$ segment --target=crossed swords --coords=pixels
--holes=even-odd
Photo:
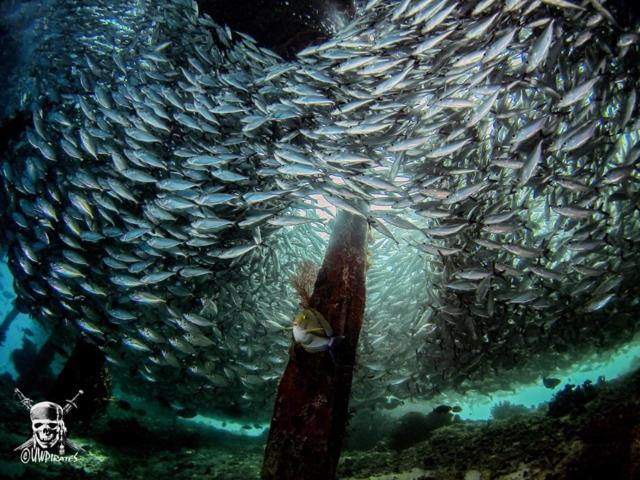
[[[19,401],[26,409],[30,411],[33,405],[33,401],[27,397],[17,388],[14,391],[14,392]],[[84,394],[83,390],[79,390],[77,394],[73,398],[69,400],[65,400],[66,404],[63,409],[63,414],[65,415],[74,408],[78,408],[75,402],[76,402],[80,395]]]

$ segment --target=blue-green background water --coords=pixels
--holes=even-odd
[[[491,408],[502,401],[534,408],[551,400],[554,394],[566,384],[580,385],[586,381],[596,382],[600,376],[606,380],[612,380],[636,370],[640,365],[640,338],[616,350],[599,354],[596,359],[588,359],[567,369],[541,373],[540,381],[530,384],[514,385],[514,389],[466,396],[454,393],[438,396],[426,403],[409,401],[391,412],[395,417],[416,409],[422,410],[441,403],[459,405],[463,410],[458,414],[462,419],[473,420],[487,420],[491,418]],[[39,349],[46,340],[47,336],[43,329],[26,314],[19,314],[8,329],[6,338],[0,348],[0,373],[9,373],[15,380],[18,376],[10,356],[14,351],[21,348],[26,328],[34,333],[28,336]],[[240,435],[257,436],[263,434],[269,424],[263,424],[259,427],[243,428],[244,422],[235,422],[226,418],[221,419],[198,415],[191,419],[184,419],[180,421],[203,426],[208,426]],[[0,317],[4,318],[11,308],[11,303],[16,294],[13,290],[11,273],[3,262],[0,267],[1,283],[0,289],[4,293]],[[542,383],[542,376],[557,378],[561,382],[555,389],[546,388]],[[53,372],[57,374],[63,366],[63,359],[59,358],[60,362],[51,366]]]
[[[383,411],[358,405],[358,413],[364,411],[372,425],[382,419],[392,425],[400,424],[403,416],[412,412],[427,414],[437,405],[447,405],[459,407],[458,418],[471,421],[468,425],[475,425],[472,421],[484,421],[492,419],[492,409],[504,402],[536,409],[537,420],[529,420],[534,423],[544,414],[547,402],[552,401],[559,391],[567,384],[579,385],[589,381],[596,383],[600,379],[606,380],[605,385],[619,377],[637,369],[640,363],[640,339],[637,335],[632,341],[609,350],[600,348],[597,353],[586,353],[582,350],[584,357],[573,357],[574,363],[569,365],[562,357],[558,361],[563,367],[549,367],[549,362],[538,371],[534,361],[523,361],[523,380],[513,379],[519,372],[514,369],[509,372],[511,376],[502,383],[510,384],[511,388],[507,390],[488,387],[480,389],[466,388],[459,391],[447,390],[434,394],[430,391],[424,395],[427,399],[420,399],[422,392],[412,390],[406,386],[414,382],[429,385],[428,380],[415,373],[414,364],[410,362],[401,363],[402,355],[389,355],[388,361],[398,360],[402,371],[389,367],[378,386],[383,382],[389,383],[384,399],[391,403],[398,401],[399,405]],[[432,266],[438,262],[423,254],[407,254],[408,245],[424,240],[421,235],[416,235],[412,238],[410,234],[389,225],[390,229],[404,241],[403,248],[394,248],[390,241],[377,233],[371,248],[372,267],[370,273],[375,277],[371,284],[375,286],[369,294],[372,306],[371,324],[379,325],[375,314],[386,315],[397,323],[398,327],[393,323],[389,329],[384,327],[374,330],[375,338],[367,338],[369,324],[365,324],[363,342],[367,350],[356,370],[355,390],[360,388],[358,401],[367,400],[367,393],[360,382],[369,378],[367,371],[379,372],[380,368],[376,364],[376,353],[385,352],[388,345],[394,346],[394,342],[403,343],[407,330],[413,335],[412,328],[419,326],[422,333],[432,327],[430,321],[436,314],[433,310],[428,312],[423,303],[428,304],[431,298],[423,294],[436,292],[435,280],[424,278],[424,285],[403,285],[401,281],[405,276],[413,275],[423,267],[425,272],[430,271],[435,279],[440,268]],[[240,410],[227,415],[217,415],[205,410],[211,405],[201,405],[202,411],[184,413],[193,418],[177,418],[174,414],[182,410],[186,405],[168,396],[161,399],[171,406],[171,416],[163,409],[163,422],[156,421],[157,398],[153,398],[157,385],[152,381],[140,388],[141,377],[134,371],[133,382],[128,379],[119,386],[117,374],[113,376],[114,388],[110,393],[113,398],[108,399],[106,422],[114,419],[134,422],[131,417],[142,426],[140,430],[161,423],[163,427],[178,430],[209,430],[228,433],[246,440],[258,438],[258,442],[264,442],[268,424],[268,416],[273,405],[264,401],[254,419],[251,414]],[[236,305],[239,314],[232,317],[237,321],[233,328],[241,331],[247,336],[241,338],[260,338],[263,333],[268,340],[267,349],[256,356],[249,354],[244,359],[245,363],[251,362],[248,367],[243,366],[239,371],[244,373],[258,371],[268,363],[272,368],[265,382],[269,381],[268,388],[262,391],[271,394],[275,387],[278,377],[285,365],[286,352],[290,342],[290,334],[283,326],[295,313],[297,306],[297,300],[291,292],[276,298],[277,311],[280,315],[277,321],[270,317],[269,330],[264,334],[260,323],[254,333],[250,328],[248,332],[243,330],[245,322],[252,322],[252,315],[260,321],[266,320],[244,305],[240,309],[234,295],[238,296],[238,292],[233,292],[231,305]],[[47,340],[48,335],[37,322],[33,321],[28,315],[20,314],[12,323],[0,348],[0,374],[7,373],[13,381],[19,378],[13,358],[24,347],[25,338],[35,346],[31,354],[35,357],[38,351]],[[289,241],[304,246],[296,251],[292,248],[286,252],[302,253],[315,256],[314,260],[320,262],[330,228],[319,228],[315,230],[284,230],[273,237],[285,243]],[[553,235],[555,230],[563,221],[557,213],[547,214],[549,209],[548,199],[529,190],[523,190],[519,197],[533,197],[527,207],[531,212],[526,214],[534,224],[537,236]],[[29,39],[32,33],[33,19],[37,17],[37,10],[41,4],[37,2],[14,2],[13,4],[20,19],[6,22],[16,27],[11,37],[15,43],[16,38]],[[11,310],[14,296],[11,274],[6,264],[2,263],[0,269],[1,278],[0,293],[0,318],[4,318]],[[233,386],[239,389],[235,392],[229,387],[226,392],[220,388],[214,394],[231,392],[228,396],[242,398],[247,392],[252,393],[252,388],[245,383],[251,374],[243,376],[232,371],[227,377],[237,380]],[[621,161],[637,141],[638,131],[621,134],[617,141],[620,151],[616,153],[615,162]],[[185,382],[169,385],[169,389],[179,392],[183,386],[190,399],[199,400],[198,394],[189,389],[200,380],[186,374],[180,379]],[[389,278],[397,278],[401,293],[393,292],[393,306],[386,310],[385,295],[388,291]],[[65,356],[58,353],[54,357],[50,368],[55,377],[64,367]],[[13,66],[23,63],[30,54],[29,47],[25,46],[10,60]],[[329,213],[317,211],[311,214],[330,221],[335,214],[335,208],[326,202],[318,204],[333,211]],[[587,346],[595,342],[587,335],[595,333],[590,331],[584,337],[574,336],[569,350],[580,345],[583,340]],[[553,246],[564,247],[567,240],[575,233],[568,229]],[[612,255],[612,262],[624,267],[626,262],[635,262],[633,255],[630,260],[626,257]],[[545,377],[551,377],[559,380],[559,384],[554,388],[546,388],[541,380]],[[558,262],[569,264],[575,259],[574,254],[565,249],[566,253],[565,257],[558,256]],[[620,108],[620,104],[603,112],[603,116],[615,118]],[[318,243],[310,246],[301,242],[309,232]],[[621,229],[622,245],[634,247],[634,238],[624,239],[624,229]],[[6,84],[1,90],[10,98],[15,85]],[[515,259],[512,266],[525,269],[528,265],[527,261]],[[119,373],[135,370],[135,365],[125,364]],[[583,313],[573,311],[573,316],[568,319],[574,322],[582,317]],[[410,181],[410,177],[399,175],[396,179],[398,184]],[[129,407],[118,410],[117,400],[130,403]],[[378,212],[386,212],[394,210],[389,205],[374,210]],[[637,304],[637,299],[622,298],[626,305]],[[331,180],[337,185],[344,185],[344,181],[339,176]],[[615,225],[621,220],[614,215],[607,226]],[[502,374],[498,371],[493,378],[491,374],[487,374],[487,382],[494,380]],[[596,317],[584,312],[585,323]],[[245,283],[237,282],[244,286],[238,290],[241,294],[248,290]],[[585,99],[585,105],[596,100],[595,95]],[[500,327],[506,331],[512,327],[512,323],[506,323]],[[278,280],[283,284],[287,283],[286,275],[282,274]],[[562,290],[564,282],[553,284],[558,291]],[[413,221],[422,220],[415,216],[407,214],[405,219],[409,218]],[[290,266],[293,262],[292,258],[280,258]],[[265,289],[273,286],[270,281],[261,286]],[[250,342],[237,342],[244,346],[243,355],[248,351],[244,344]],[[344,16],[336,23],[337,27],[344,23]],[[239,354],[237,350],[228,356],[233,360],[234,355]],[[113,19],[111,26],[119,25],[117,20]],[[387,445],[384,440],[379,444],[386,449]],[[261,265],[269,266],[274,264],[267,261]],[[629,267],[625,267],[625,273],[627,280]],[[10,2],[4,2],[3,7],[8,8]],[[240,298],[248,303],[252,298]],[[522,345],[518,345],[514,350],[523,349]],[[629,222],[633,234],[634,223]],[[620,213],[612,206],[615,215]],[[635,180],[635,170],[630,178]],[[550,349],[549,354],[559,354]],[[521,58],[514,63],[522,64]],[[527,241],[532,239],[527,232]],[[394,394],[404,397],[399,400]],[[96,439],[87,438],[88,443]],[[17,108],[15,101],[11,107]],[[279,251],[274,246],[273,253]],[[479,377],[473,379],[478,384]],[[121,453],[112,455],[117,458]],[[543,356],[545,352],[536,352]],[[430,345],[435,348],[436,342]],[[27,109],[32,107],[21,105]],[[428,299],[422,303],[423,297]],[[275,351],[278,355],[270,355]],[[230,349],[235,346],[230,343]],[[513,312],[520,313],[514,308]],[[597,236],[601,232],[596,230]],[[261,398],[253,399],[257,402]],[[569,174],[574,172],[561,172]]]

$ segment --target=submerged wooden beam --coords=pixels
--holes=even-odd
[[[3,344],[6,338],[6,334],[12,323],[15,319],[20,313],[18,309],[14,306],[6,315],[4,319],[0,325],[0,345]]]
[[[329,480],[334,479],[349,416],[348,409],[354,362],[365,306],[365,254],[368,227],[366,219],[341,211],[337,217],[323,264],[319,272],[309,306],[321,313],[330,324],[336,336],[345,336],[339,345],[335,359],[328,352],[310,353],[295,343],[290,349],[290,359],[279,385],[262,470],[262,480]]]

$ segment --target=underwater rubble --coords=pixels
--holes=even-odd
[[[362,414],[352,424],[349,448],[343,453],[337,477],[344,480],[486,480],[490,479],[573,480],[634,480],[640,475],[640,370],[623,378],[608,382],[601,381],[587,384],[588,396],[584,394],[585,385],[560,389],[546,407],[503,420],[477,421],[458,420],[432,430],[426,439],[401,450],[393,449],[392,437],[388,435],[372,448],[363,449],[357,431],[365,425]],[[259,478],[265,436],[252,438],[180,423],[151,411],[138,412],[110,406],[105,414],[82,432],[70,424],[70,436],[87,451],[73,464],[21,464],[12,450],[28,433],[27,419],[17,403],[11,401],[10,386],[4,383],[0,397],[6,415],[0,418],[0,449],[3,453],[0,463],[0,479],[39,479],[196,479],[246,480]],[[383,433],[395,429],[388,416],[369,411],[370,424],[384,424]],[[550,415],[559,406],[565,410],[562,416]]]
[[[570,2],[479,2],[435,2],[368,2],[329,42],[305,48],[289,63],[248,35],[223,27],[188,0],[111,2],[67,0],[47,11],[33,27],[34,73],[11,77],[30,120],[5,146],[0,204],[6,206],[3,243],[18,292],[16,310],[31,313],[47,332],[73,331],[99,346],[121,387],[135,395],[159,394],[208,414],[233,412],[267,420],[290,340],[287,329],[298,308],[285,281],[299,261],[319,259],[329,228],[318,215],[323,203],[366,217],[373,230],[365,325],[359,347],[364,368],[357,374],[354,399],[373,403],[390,394],[402,400],[417,396],[426,399],[445,389],[492,391],[537,375],[527,365],[561,367],[586,354],[627,343],[638,329],[637,303],[639,122],[636,98],[640,43],[634,27],[614,28],[618,16],[634,23],[638,19],[614,5],[611,14],[599,3],[575,9]],[[373,208],[366,216],[353,205],[363,199]]]

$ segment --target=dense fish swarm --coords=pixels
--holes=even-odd
[[[638,29],[622,28],[603,3],[560,0],[434,0],[370,1],[331,41],[305,49],[289,63],[242,34],[220,27],[185,0],[113,2],[60,0],[41,25],[39,90],[32,97],[33,126],[1,165],[11,221],[5,240],[21,306],[49,328],[72,324],[104,350],[126,389],[228,414],[267,416],[290,340],[289,326],[299,302],[287,281],[304,259],[320,263],[328,232],[323,210],[342,209],[367,218],[372,228],[366,321],[362,336],[355,393],[358,403],[392,405],[400,398],[427,398],[447,388],[493,390],[575,359],[578,354],[625,341],[637,329],[640,123],[636,98],[639,78]]]

